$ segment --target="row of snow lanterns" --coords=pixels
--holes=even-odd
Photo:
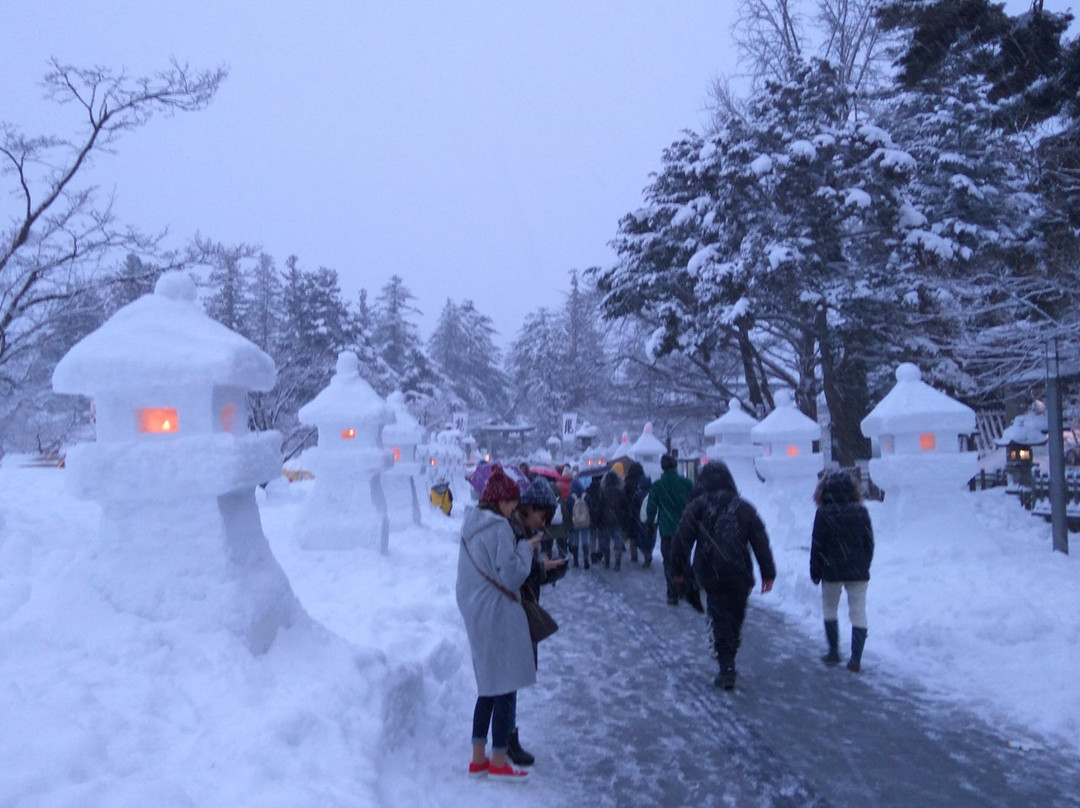
[[[891,487],[909,487],[917,474],[922,476],[923,487],[959,488],[976,473],[977,461],[975,453],[961,451],[961,439],[975,431],[975,411],[921,381],[921,373],[915,365],[904,362],[896,371],[897,384],[861,422],[862,433],[879,445],[880,457],[870,461],[870,472],[877,485],[887,491]],[[722,459],[728,462],[751,462],[765,480],[792,479],[820,472],[825,460],[813,444],[821,439],[821,425],[799,412],[787,391],[776,395],[776,408],[759,423],[742,410],[737,399],[731,399],[728,412],[705,427],[705,434],[716,441],[707,451],[708,459]],[[917,461],[920,457],[934,459],[931,467]]]

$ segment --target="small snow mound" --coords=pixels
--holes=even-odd
[[[359,362],[356,354],[349,351],[345,351],[340,353],[336,363],[335,372],[337,376],[354,376],[359,374]]]
[[[195,283],[189,275],[180,271],[166,272],[159,277],[155,285],[154,293],[168,299],[181,301],[196,302],[196,290]]]
[[[895,376],[898,382],[916,382],[921,380],[921,372],[917,365],[910,363],[902,363],[897,368],[895,372]]]

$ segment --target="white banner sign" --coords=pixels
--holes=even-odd
[[[563,440],[572,440],[575,436],[577,428],[577,418],[576,413],[564,413],[562,417],[562,428],[561,433]]]

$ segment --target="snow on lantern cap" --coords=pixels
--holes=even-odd
[[[398,389],[388,396],[387,403],[394,412],[397,420],[385,428],[383,432],[384,445],[415,445],[420,443],[424,436],[424,431],[414,416],[408,411],[403,393]]]
[[[666,446],[653,435],[653,426],[651,422],[647,422],[644,426],[642,434],[629,449],[627,453],[630,457],[639,460],[643,457],[654,457],[658,458],[667,451]]]
[[[968,434],[974,431],[976,426],[976,416],[974,410],[932,387],[921,380],[921,372],[917,366],[911,363],[902,363],[896,370],[896,385],[861,422],[861,430],[866,437],[875,438],[880,436],[930,431]]]
[[[743,410],[739,399],[733,397],[728,403],[728,411],[706,425],[704,429],[704,434],[709,437],[726,434],[749,433],[758,421]]]
[[[396,417],[393,411],[359,373],[359,361],[355,353],[346,351],[339,354],[334,375],[328,385],[310,402],[300,408],[298,416],[301,423],[318,426],[340,422],[348,424],[351,429],[358,430],[393,423]]]
[[[250,341],[207,316],[196,298],[194,281],[183,272],[170,272],[160,276],[154,291],[123,307],[101,326],[78,342],[59,362],[53,373],[53,390],[60,393],[95,395],[109,391],[134,390],[150,387],[157,389],[182,389],[194,386],[227,386],[246,390],[269,391],[276,382],[276,370],[270,357]]]
[[[820,425],[797,409],[790,394],[786,391],[779,391],[774,398],[775,408],[772,412],[749,430],[754,443],[806,442],[820,439],[821,431]]]

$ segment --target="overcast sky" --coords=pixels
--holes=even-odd
[[[74,132],[74,111],[52,111],[37,86],[51,56],[80,66],[103,65],[141,74],[165,68],[171,55],[198,68],[226,63],[231,73],[210,108],[158,121],[119,141],[117,154],[98,157],[92,177],[104,189],[117,189],[119,217],[148,231],[169,226],[177,247],[197,232],[222,243],[258,243],[281,265],[293,253],[305,268],[336,268],[350,302],[363,286],[372,298],[395,272],[416,295],[424,337],[447,299],[470,299],[493,320],[503,345],[513,339],[525,315],[541,306],[558,307],[568,287],[568,270],[608,263],[619,217],[637,207],[664,148],[685,128],[703,124],[710,82],[738,72],[729,32],[738,0],[516,0],[282,2],[37,0],[5,3],[0,54],[0,120],[18,123],[27,134]]]

